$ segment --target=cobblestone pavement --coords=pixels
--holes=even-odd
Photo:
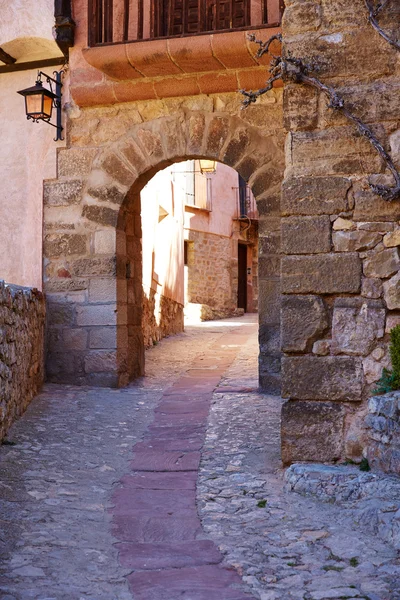
[[[283,492],[283,479],[279,468],[278,439],[280,400],[256,393],[257,328],[254,318],[246,317],[230,321],[214,322],[165,340],[147,353],[147,377],[123,390],[115,390],[47,385],[8,435],[15,445],[0,447],[0,553],[0,600],[197,600],[304,599],[362,598],[393,600],[400,598],[399,569],[394,550],[355,527],[344,509]],[[197,506],[202,522],[202,527],[195,507],[196,479],[201,454],[201,463],[197,491]]]
[[[256,598],[263,600],[313,600],[361,598],[373,600],[396,600],[400,598],[400,563],[395,550],[377,538],[363,531],[354,522],[354,513],[350,510],[284,491],[283,473],[280,469],[278,432],[281,399],[248,391],[253,387],[257,356],[256,341],[254,337],[246,344],[214,394],[200,469],[197,495],[199,512],[204,529],[217,544],[225,556],[225,560],[236,567]]]

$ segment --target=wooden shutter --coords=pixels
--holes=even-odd
[[[189,34],[201,31],[200,22],[200,4],[201,0],[170,0],[170,4],[169,11],[170,15],[169,20],[169,31],[168,35],[181,35],[187,33]]]

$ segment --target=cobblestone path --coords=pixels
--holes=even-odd
[[[165,340],[147,353],[147,377],[123,390],[114,390],[48,385],[8,435],[15,445],[0,447],[0,600],[244,600],[369,598],[373,600],[397,600],[400,596],[400,569],[394,550],[356,528],[344,510],[284,492],[279,463],[279,423],[280,399],[256,393],[257,340],[255,319],[247,317],[230,321],[214,322]]]

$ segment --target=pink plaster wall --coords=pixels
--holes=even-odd
[[[0,171],[2,200],[0,214],[0,278],[15,284],[42,288],[42,227],[43,179],[56,177],[56,149],[64,142],[53,142],[55,129],[43,123],[28,122],[25,116],[24,101],[22,96],[17,95],[17,91],[33,85],[36,78],[36,70],[0,74]]]
[[[171,167],[157,173],[143,189],[141,193],[142,241],[143,285],[146,294],[151,287],[157,292],[183,305],[184,301],[183,254],[183,203],[179,188],[174,185]]]

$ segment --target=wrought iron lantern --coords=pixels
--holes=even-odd
[[[61,78],[63,71],[53,73],[55,79],[38,70],[38,76],[35,85],[26,89],[17,92],[25,98],[25,108],[27,119],[36,122],[43,121],[56,128],[57,130],[55,141],[63,139],[62,134],[63,128],[61,124],[61,100],[62,96],[61,89],[62,87]],[[56,111],[56,124],[51,123],[52,111],[53,107]],[[46,78],[46,83],[50,86],[50,90],[43,86],[42,77]],[[53,83],[55,86],[55,92],[53,92]]]
[[[201,159],[199,160],[200,166],[200,170],[202,174],[212,174],[216,172],[216,161],[205,159]]]

